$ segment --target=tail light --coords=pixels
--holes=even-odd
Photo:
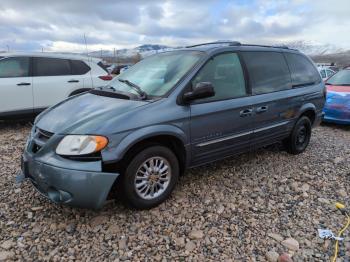
[[[98,77],[101,79],[105,81],[109,81],[113,79],[113,76],[109,74],[108,75],[100,76]]]

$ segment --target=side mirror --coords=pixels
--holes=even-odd
[[[197,99],[200,99],[214,96],[215,95],[215,91],[213,86],[212,83],[208,82],[201,82],[197,83],[193,91],[189,92],[186,92],[183,96],[184,101],[187,102]]]

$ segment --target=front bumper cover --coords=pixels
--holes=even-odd
[[[106,199],[113,184],[119,175],[118,173],[97,172],[96,170],[86,171],[72,169],[54,166],[37,160],[27,152],[25,152],[22,157],[22,172],[26,178],[28,178],[40,193],[55,203],[61,203],[77,207],[97,209],[101,208]]]

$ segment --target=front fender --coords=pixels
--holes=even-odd
[[[185,147],[189,144],[189,139],[184,130],[177,126],[173,125],[167,125],[161,124],[163,125],[158,125],[150,126],[135,130],[125,136],[121,139],[115,139],[111,138],[110,145],[103,152],[103,158],[104,162],[116,162],[122,159],[125,154],[132,146],[141,141],[153,137],[163,135],[168,135],[173,136],[177,138],[182,142]]]

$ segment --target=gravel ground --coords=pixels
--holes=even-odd
[[[160,206],[148,211],[138,211],[126,209],[119,201],[111,201],[99,212],[77,209],[56,205],[41,197],[27,181],[16,186],[15,177],[20,168],[20,157],[30,125],[0,124],[0,260],[47,260],[54,261],[63,260],[98,261],[139,260],[158,261],[183,260],[248,261],[276,261],[279,254],[287,253],[295,261],[329,261],[333,253],[333,242],[320,240],[317,235],[317,228],[328,228],[336,232],[344,223],[344,218],[340,213],[335,211],[334,202],[339,200],[350,205],[350,128],[342,128],[335,126],[322,126],[314,129],[312,140],[306,152],[298,156],[290,155],[283,151],[279,151],[277,146],[238,156],[188,171],[180,180],[171,198]],[[341,244],[340,261],[350,261],[350,234],[347,230],[345,242]]]

